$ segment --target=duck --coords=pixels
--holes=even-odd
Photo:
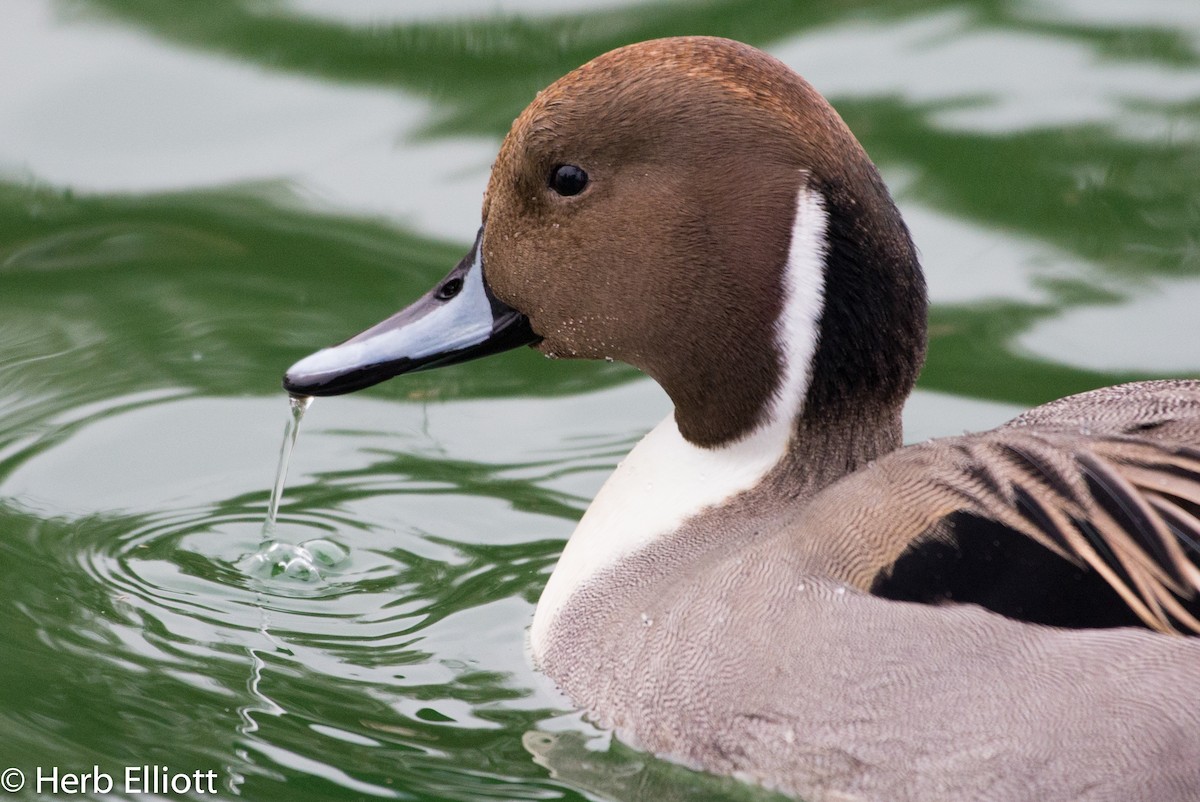
[[[714,37],[678,37],[631,44],[597,57],[543,89],[513,123],[491,170],[474,245],[447,276],[407,308],[341,344],[317,351],[286,370],[283,388],[295,395],[337,395],[394,377],[528,345],[552,357],[621,360],[654,379],[674,408],[620,463],[577,523],[536,606],[528,636],[532,660],[579,708],[633,746],[699,770],[736,777],[805,800],[1200,800],[1200,446],[1200,381],[1160,379],[1098,389],[1037,406],[996,429],[903,446],[900,413],[925,360],[927,295],[917,249],[880,174],[839,115],[811,85],[776,58],[745,44]]]

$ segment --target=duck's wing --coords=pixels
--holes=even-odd
[[[823,569],[862,588],[888,597],[924,601],[975,602],[1012,616],[1072,626],[1108,626],[1140,622],[1159,631],[1200,631],[1200,382],[1149,382],[1110,388],[1061,400],[1029,412],[1003,427],[985,433],[938,440],[901,449],[823,491],[804,514],[797,531],[819,534],[807,540]]]

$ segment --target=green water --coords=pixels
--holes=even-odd
[[[930,359],[908,416],[910,440],[993,425],[1028,404],[1132,377],[1200,374],[1200,5],[1193,0],[683,2],[442,0],[436,3],[316,0],[6,0],[0,10],[0,733],[0,765],[27,775],[15,799],[66,798],[36,787],[36,772],[106,773],[116,780],[110,799],[163,798],[122,789],[126,766],[160,765],[175,773],[214,772],[220,799],[655,799],[764,796],[608,745],[528,663],[523,643],[533,604],[573,523],[615,462],[668,408],[653,384],[621,365],[550,362],[528,351],[397,380],[356,396],[317,401],[305,419],[274,537],[312,556],[313,573],[276,572],[254,565],[288,406],[278,378],[295,359],[376,322],[440,278],[471,243],[487,171],[507,124],[541,86],[593,55],[630,40],[704,32],[741,38],[781,56],[831,98],[881,166],[921,246],[934,302]]]

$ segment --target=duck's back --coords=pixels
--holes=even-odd
[[[933,603],[974,603],[1019,620],[1072,628],[1141,626],[1193,634],[1200,626],[1200,416],[1200,382],[1177,380],[1126,384],[1072,396],[1038,407],[991,431],[933,441],[902,449],[837,483],[814,498],[797,525],[800,548],[811,551],[818,570],[888,598]]]
[[[1065,799],[1200,800],[1200,639],[1162,636],[1140,628],[1062,630],[1008,618],[970,603],[921,604],[890,600],[863,591],[861,578],[879,570],[868,553],[857,557],[847,537],[866,524],[901,526],[908,511],[885,489],[889,482],[937,484],[914,467],[942,464],[933,444],[901,450],[818,494],[809,504],[764,503],[781,489],[768,483],[689,521],[679,530],[593,577],[558,613],[540,661],[571,697],[648,749],[718,773],[740,774],[809,799]],[[1157,382],[1098,391],[1035,409],[983,438],[1066,435],[1190,455],[1200,440],[1200,382]],[[901,497],[929,519],[938,505],[911,488]],[[848,530],[839,537],[827,529],[840,517]]]

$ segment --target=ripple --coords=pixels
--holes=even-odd
[[[380,568],[380,556],[369,553],[357,555],[339,539],[337,521],[318,514],[286,517],[266,539],[262,517],[252,512],[219,512],[199,507],[103,523],[94,519],[75,529],[81,542],[63,542],[58,545],[97,582],[110,589],[121,602],[153,615],[175,614],[208,624],[212,641],[228,640],[220,630],[261,630],[263,613],[271,613],[274,627],[285,633],[312,631],[304,619],[315,612],[338,620],[371,618],[379,601],[367,588]],[[325,599],[342,603],[315,607],[311,603]],[[104,538],[94,536],[103,529],[112,533]]]
[[[351,418],[363,431],[331,428],[318,415],[306,420],[276,525],[263,529],[284,398],[215,398],[158,391],[129,395],[57,415],[47,436],[9,449],[0,484],[0,579],[8,579],[25,633],[10,636],[38,650],[15,664],[31,677],[45,661],[55,665],[46,682],[101,697],[71,706],[111,711],[144,726],[120,742],[152,755],[167,729],[218,733],[200,747],[220,755],[232,788],[253,799],[275,773],[313,775],[350,789],[369,776],[406,776],[412,785],[457,790],[454,796],[481,799],[493,777],[446,770],[447,744],[458,743],[483,765],[502,749],[520,750],[495,712],[524,726],[561,701],[551,689],[532,689],[522,643],[535,598],[575,508],[570,485],[603,470],[592,452],[628,435],[598,430],[564,445],[543,434],[538,460],[516,460],[517,447],[479,459],[483,445],[453,426],[451,414],[467,406],[345,401],[329,420]],[[11,730],[34,739],[46,718],[22,713]],[[511,407],[513,424],[537,433],[526,409]],[[335,770],[346,764],[361,767],[353,778]],[[455,435],[431,437],[418,423]]]
[[[319,415],[301,439],[277,526],[264,531],[267,496],[280,419],[287,415],[284,399],[221,399],[153,393],[128,396],[54,420],[56,436],[12,451],[0,491],[41,524],[29,560],[50,559],[69,568],[55,572],[75,583],[64,596],[95,599],[89,606],[106,612],[93,626],[109,643],[111,659],[147,664],[164,657],[196,667],[212,655],[244,661],[247,649],[285,649],[315,667],[366,682],[394,685],[399,665],[412,680],[435,684],[451,680],[456,673],[430,661],[430,634],[465,631],[463,615],[520,595],[511,641],[517,660],[529,603],[539,590],[567,516],[577,515],[572,496],[556,489],[603,473],[585,448],[561,446],[536,462],[473,463],[475,440],[453,438],[432,449],[427,436],[377,434],[399,423],[431,419],[442,430],[443,409],[358,401],[354,418],[370,426],[368,434],[321,429]],[[46,636],[82,645],[82,638],[58,632]],[[514,418],[528,428],[526,411],[513,409]],[[446,516],[446,504],[453,496],[456,515]],[[399,450],[379,450],[381,441]]]

